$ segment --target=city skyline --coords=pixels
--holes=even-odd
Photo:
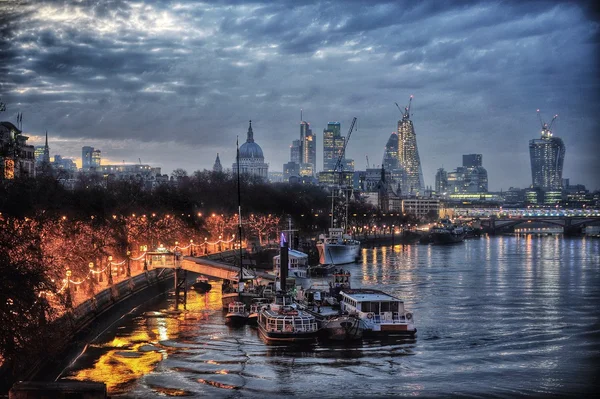
[[[567,149],[562,176],[593,190],[600,188],[598,152],[598,76],[597,51],[599,25],[590,2],[479,2],[464,4],[373,2],[311,2],[297,8],[294,3],[220,2],[213,5],[140,2],[99,3],[9,2],[0,5],[2,59],[0,95],[7,108],[0,118],[11,122],[22,111],[24,133],[31,137],[29,144],[41,145],[47,129],[52,155],[79,158],[82,145],[100,149],[106,163],[142,163],[160,166],[165,173],[180,167],[190,172],[212,168],[217,152],[225,166],[235,162],[235,136],[245,137],[248,119],[255,121],[269,169],[275,171],[289,160],[289,143],[298,138],[299,109],[317,137],[317,170],[322,170],[322,131],[331,120],[339,121],[344,137],[354,115],[359,121],[346,150],[346,157],[355,160],[357,170],[365,169],[365,155],[376,165],[399,118],[394,102],[404,103],[413,94],[412,111],[425,185],[433,186],[436,169],[453,165],[462,154],[481,153],[485,157],[491,191],[532,184],[528,142],[540,134],[535,110],[540,108],[545,117],[559,113],[552,132],[563,140]],[[310,29],[290,21],[311,20]]]

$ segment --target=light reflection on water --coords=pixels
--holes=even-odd
[[[106,381],[111,395],[133,397],[196,396],[219,397],[317,397],[411,395],[436,396],[476,395],[504,397],[545,395],[551,393],[578,396],[592,392],[600,347],[599,307],[600,291],[600,241],[527,236],[484,238],[450,246],[414,245],[362,250],[360,263],[343,267],[351,271],[353,286],[380,289],[404,299],[407,308],[414,312],[418,330],[416,339],[375,339],[349,344],[320,343],[306,347],[289,347],[264,344],[252,327],[231,328],[225,325],[218,282],[208,294],[189,293],[187,313],[171,317],[145,317],[140,311],[94,343],[69,372],[68,378]],[[169,298],[145,305],[144,311],[165,310],[173,300]]]

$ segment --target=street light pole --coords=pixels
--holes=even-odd
[[[127,268],[126,275],[127,277],[131,277],[130,260],[131,251],[129,250],[127,250]]]
[[[193,243],[193,239],[190,239],[190,256],[192,256],[193,252],[192,253]]]
[[[90,277],[89,280],[89,287],[90,294],[94,295],[94,276],[93,272],[94,264],[93,262],[89,262]]]
[[[71,270],[67,268],[66,275],[66,306],[69,310],[70,309],[72,308],[72,301],[70,288],[70,284]]]
[[[112,261],[113,257],[112,256],[108,256],[108,285],[113,285],[112,270]]]

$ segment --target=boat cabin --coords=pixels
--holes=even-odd
[[[308,259],[308,255],[305,253],[296,250],[290,249],[288,253],[288,277],[298,277],[305,278],[307,277]],[[280,274],[280,255],[273,256],[274,270],[277,276],[281,275]]]
[[[362,289],[342,290],[340,293],[342,297],[341,304],[342,311],[352,314],[356,314],[361,318],[369,319],[376,323],[402,321],[406,320],[404,305],[404,301],[378,290]]]

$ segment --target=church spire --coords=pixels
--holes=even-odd
[[[220,160],[218,152],[217,155],[215,162],[213,166],[213,171],[216,172],[222,172],[222,166]]]
[[[254,142],[253,133],[251,122],[251,119],[249,122],[249,126],[247,134],[247,142],[249,143]]]
[[[48,133],[46,129],[45,139],[45,143],[43,157],[43,162],[48,163],[50,163],[50,158],[48,142]]]

